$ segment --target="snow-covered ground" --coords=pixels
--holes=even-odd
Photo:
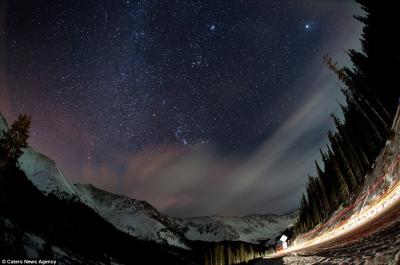
[[[105,264],[98,261],[94,262],[90,260],[78,255],[72,251],[49,243],[46,239],[36,234],[27,232],[14,225],[10,220],[0,217],[0,242],[9,242],[2,245],[2,249],[5,253],[0,253],[3,261],[17,259],[22,260],[22,258],[27,259],[46,260],[46,258],[51,257],[50,260],[56,260],[57,264],[72,265],[80,264],[97,265],[103,265]],[[118,265],[114,260],[111,260],[109,264]],[[4,254],[8,253],[8,256]]]

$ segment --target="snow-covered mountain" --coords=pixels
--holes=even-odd
[[[232,241],[242,241],[252,243],[257,243],[268,240],[273,241],[276,236],[287,228],[293,225],[297,216],[296,213],[285,215],[266,214],[262,215],[256,214],[239,217],[217,216],[196,217],[181,219],[176,219],[179,227],[187,239],[192,240],[211,241],[215,241],[215,242],[227,240]]]
[[[258,215],[249,215],[241,217],[213,216],[185,218],[178,218],[165,215],[157,211],[155,207],[144,201],[140,201],[121,195],[116,195],[97,188],[92,185],[80,184],[75,184],[78,190],[81,198],[86,200],[86,203],[105,219],[121,230],[133,236],[144,239],[164,243],[175,246],[182,247],[186,247],[185,241],[189,240],[196,241],[218,242],[223,241],[242,241],[252,243],[258,243],[261,241],[272,240],[281,232],[293,224],[296,217],[295,213],[281,216],[272,214]]]
[[[218,242],[226,240],[256,243],[260,241],[272,240],[281,232],[294,223],[295,214],[281,216],[268,214],[264,215],[250,215],[242,217],[232,217],[216,216],[185,218],[175,218],[163,214],[147,202],[137,200],[121,195],[112,194],[97,188],[92,185],[70,183],[53,160],[29,147],[23,150],[23,154],[18,161],[20,167],[25,173],[29,180],[45,195],[52,194],[63,200],[70,200],[79,201],[93,209],[97,214],[120,230],[132,236],[140,239],[162,243],[182,248],[188,248],[188,241],[193,240]],[[0,138],[4,130],[8,129],[7,123],[0,113]]]
[[[161,214],[151,205],[145,201],[140,201],[123,196],[106,192],[97,188],[92,185],[76,184],[76,187],[85,203],[94,210],[101,216],[119,229],[131,235],[140,239],[153,241],[183,248],[188,248],[182,235],[166,225],[166,218]]]
[[[28,148],[23,149],[23,153],[18,160],[20,169],[24,171],[29,180],[41,191],[46,195],[51,193],[62,199],[73,199],[78,197],[76,189],[63,174],[54,161],[44,155],[39,153],[32,148],[28,147]],[[6,121],[0,112],[0,137],[3,137],[3,131],[8,130],[8,126]]]
[[[44,155],[37,152],[29,147],[24,150],[23,154],[18,160],[20,167],[25,173],[30,181],[41,191],[46,194],[50,194],[51,193],[62,199],[73,199],[79,197],[75,188],[68,180],[63,174],[54,161]]]

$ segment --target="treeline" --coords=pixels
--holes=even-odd
[[[249,261],[263,256],[264,252],[261,246],[240,242],[220,242],[214,244],[204,255],[204,265],[222,265],[237,264]]]
[[[361,41],[363,51],[349,50],[348,54],[353,64],[352,68],[340,68],[328,55],[324,57],[324,62],[336,75],[341,82],[341,89],[346,99],[346,105],[341,105],[343,120],[332,114],[333,119],[337,130],[328,132],[329,144],[325,150],[321,150],[322,166],[316,162],[316,176],[309,176],[306,195],[302,195],[299,217],[295,227],[297,233],[306,232],[328,217],[342,204],[346,204],[352,196],[358,193],[363,184],[365,176],[375,160],[390,133],[390,127],[399,103],[400,90],[398,86],[400,70],[400,43],[393,31],[386,31],[396,24],[395,8],[390,3],[382,4],[377,1],[357,0],[365,12],[363,16],[354,16],[357,20],[361,21],[364,25]]]

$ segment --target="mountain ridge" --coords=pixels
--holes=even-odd
[[[98,188],[91,184],[82,184],[78,183],[74,186],[82,192],[85,193],[84,197],[88,198],[90,207],[94,209],[104,218],[120,229],[134,236],[140,236],[144,238],[161,242],[167,240],[170,244],[181,247],[185,240],[195,241],[218,242],[229,240],[240,241],[251,243],[259,243],[262,241],[268,241],[273,239],[281,232],[292,225],[296,216],[296,212],[288,215],[264,214],[257,214],[241,216],[207,216],[182,218],[169,216],[160,212],[148,202],[136,200],[123,195],[116,195]],[[145,233],[136,229],[139,227],[149,227],[146,222],[153,223],[153,226]],[[156,234],[161,235],[161,239],[156,237]],[[178,238],[183,235],[185,238]]]
[[[91,184],[71,183],[58,167],[55,161],[29,147],[22,150],[23,154],[18,160],[20,168],[31,182],[46,196],[52,194],[62,200],[78,201],[88,206],[104,219],[120,230],[134,237],[141,239],[186,249],[190,248],[190,241],[220,242],[228,240],[258,243],[272,240],[281,232],[293,224],[297,213],[287,215],[267,214],[251,214],[243,216],[225,216],[219,215],[182,218],[169,216],[160,212],[152,205],[146,201],[137,200],[124,195],[116,194],[103,190]],[[8,128],[7,122],[0,112],[0,138]]]

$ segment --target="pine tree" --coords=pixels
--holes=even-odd
[[[227,250],[227,258],[228,264],[232,264],[234,261],[234,257],[233,252],[231,248],[231,246],[229,243]]]
[[[396,9],[389,5],[382,5],[372,0],[357,0],[365,11],[365,15],[355,17],[364,24],[361,42],[362,46],[362,51],[349,50],[347,53],[353,64],[352,68],[341,67],[327,54],[323,59],[328,68],[333,71],[344,87],[339,86],[346,99],[346,105],[340,105],[343,115],[343,121],[332,115],[337,130],[327,132],[330,144],[327,148],[327,153],[321,151],[324,171],[316,163],[317,177],[309,177],[307,188],[307,196],[302,196],[299,218],[296,224],[296,232],[304,232],[315,226],[321,218],[337,209],[341,203],[346,203],[354,193],[358,193],[364,182],[365,176],[381,150],[390,132],[390,126],[399,103],[400,89],[395,88],[400,70],[400,39],[391,34],[387,34],[381,29],[397,23]],[[326,199],[330,203],[327,208]]]
[[[212,265],[209,260],[209,258],[208,253],[205,253],[204,258],[204,264],[207,265]]]
[[[0,170],[4,169],[7,167],[13,166],[16,164],[17,160],[23,153],[22,149],[28,146],[27,142],[29,135],[29,130],[31,122],[31,118],[26,115],[19,115],[16,121],[11,125],[10,129],[5,132],[2,139],[0,139]]]
[[[317,169],[318,183],[320,187],[321,193],[321,195],[320,193],[322,203],[324,210],[324,217],[328,215],[331,211],[331,206],[327,197],[328,192],[329,188],[329,184],[325,177],[326,176],[320,167],[317,161],[315,161],[316,171]]]

